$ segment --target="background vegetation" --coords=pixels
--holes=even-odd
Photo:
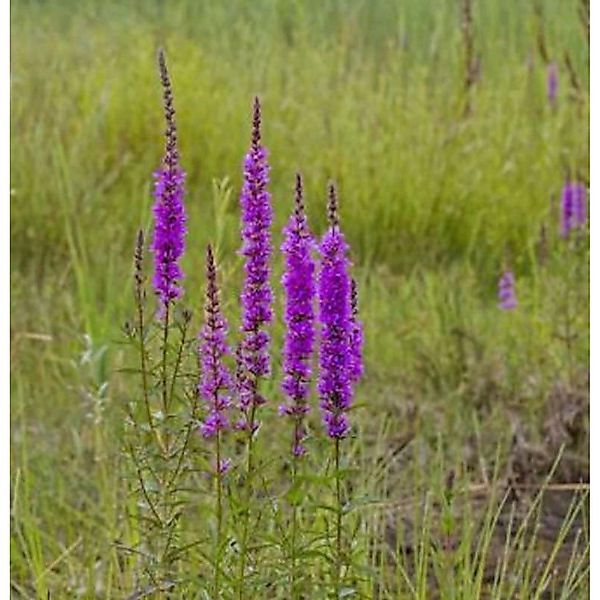
[[[568,176],[588,182],[588,49],[581,2],[473,0],[474,49],[480,61],[479,79],[470,91],[472,111],[464,117],[464,52],[459,1],[280,0],[51,2],[16,0],[12,4],[12,131],[11,184],[12,594],[22,598],[125,598],[137,589],[135,566],[118,551],[129,535],[123,509],[131,500],[122,481],[121,429],[130,380],[116,372],[126,361],[119,328],[132,315],[131,266],[136,229],[150,226],[152,173],[161,159],[163,122],[155,50],[166,47],[173,79],[183,163],[188,172],[189,250],[185,258],[186,301],[194,312],[193,328],[201,323],[204,243],[214,240],[225,271],[224,309],[236,324],[241,162],[248,143],[251,98],[258,93],[264,107],[264,140],[271,152],[276,244],[292,205],[295,170],[304,173],[310,222],[316,232],[324,231],[326,184],[331,177],[339,182],[343,225],[352,248],[361,290],[361,312],[366,328],[366,375],[358,391],[351,459],[358,470],[356,496],[378,499],[363,506],[357,555],[371,569],[351,592],[362,597],[478,597],[484,588],[497,597],[537,597],[554,589],[557,597],[585,597],[587,564],[585,499],[574,493],[588,477],[588,234],[562,241],[558,236],[560,190]],[[507,313],[497,309],[496,284],[506,265],[515,272],[519,307]],[[543,535],[517,534],[517,505],[533,510]],[[546,97],[547,60],[559,64],[559,88],[555,109]],[[520,484],[518,502],[505,501],[496,527],[489,525],[509,482]],[[287,452],[288,437],[265,436],[263,452]],[[481,531],[494,532],[483,560],[472,548]],[[563,448],[543,502],[531,503]],[[279,393],[276,373],[266,419],[275,419]],[[510,579],[510,561],[528,565],[531,573]],[[483,565],[480,587],[467,587],[477,564]],[[256,597],[287,597],[276,584]],[[316,467],[323,459],[316,442],[310,459]],[[449,473],[456,482],[449,503]]]

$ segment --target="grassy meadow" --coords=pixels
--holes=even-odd
[[[183,549],[173,590],[156,591],[144,568],[143,523],[132,517],[140,503],[124,442],[127,437],[126,404],[140,400],[135,354],[124,341],[123,324],[134,317],[132,266],[136,232],[141,227],[151,236],[152,174],[162,161],[164,122],[155,53],[162,46],[168,55],[187,192],[188,227],[184,305],[192,309],[191,336],[200,328],[204,298],[204,246],[212,241],[220,263],[223,306],[235,336],[239,323],[241,166],[249,144],[252,97],[259,94],[263,107],[263,140],[270,152],[275,247],[292,208],[295,171],[303,172],[310,225],[319,236],[326,230],[327,181],[338,182],[342,226],[350,244],[365,331],[365,375],[356,390],[352,437],[345,442],[347,576],[339,598],[587,598],[588,572],[589,242],[587,228],[564,239],[559,236],[561,189],[568,179],[589,183],[588,48],[581,0],[472,0],[473,53],[479,64],[475,83],[466,90],[463,0],[185,0],[73,1],[12,0],[11,13],[11,599],[211,598],[211,541],[214,519],[203,439],[195,435],[188,458],[194,466],[177,530]],[[272,279],[276,297],[273,372],[255,446],[265,485],[256,499],[253,564],[246,598],[331,598],[328,561],[330,444],[324,438],[314,393],[303,493],[314,508],[302,513],[305,543],[299,592],[291,594],[288,578],[287,511],[300,492],[289,488],[290,425],[276,414],[281,401],[282,265],[278,256]],[[518,308],[499,310],[496,284],[506,268],[515,273]],[[236,571],[236,522],[228,521],[223,571]],[[547,99],[546,80],[549,62],[558,64],[558,92],[554,105]],[[234,585],[224,576],[223,598],[233,598]],[[234,469],[229,486],[234,502],[237,484]]]

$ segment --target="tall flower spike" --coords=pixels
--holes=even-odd
[[[358,306],[358,289],[356,280],[352,277],[351,284],[351,329],[349,353],[350,363],[350,378],[353,383],[357,383],[361,378],[364,370],[363,361],[363,346],[364,340],[362,323],[359,319]]]
[[[201,369],[201,376],[198,389],[200,397],[204,399],[208,407],[208,413],[201,426],[201,433],[208,438],[215,436],[217,432],[229,429],[230,425],[228,414],[231,404],[231,395],[232,382],[230,374],[223,361],[224,357],[230,353],[226,342],[227,328],[227,323],[221,312],[217,279],[217,271],[212,247],[208,245],[206,253],[206,274],[207,280],[205,314],[205,320],[199,335],[199,349]]]
[[[242,366],[246,373],[241,379],[244,383],[239,395],[239,407],[242,413],[241,427],[256,429],[257,424],[251,417],[256,407],[264,402],[258,391],[258,379],[270,373],[269,334],[265,329],[271,323],[273,316],[272,305],[273,297],[269,282],[270,270],[269,263],[272,251],[270,229],[273,216],[270,194],[267,189],[270,169],[267,160],[267,152],[261,143],[261,108],[259,99],[255,98],[254,103],[251,147],[245,158],[244,167],[244,182],[240,199],[242,214],[242,247],[240,252],[245,258],[245,280],[241,297],[242,309],[242,322],[241,331],[243,335],[240,356]]]
[[[517,304],[517,301],[515,289],[515,279],[513,274],[509,269],[503,273],[498,284],[498,296],[499,300],[498,307],[503,310],[510,310],[516,308]]]
[[[306,452],[303,443],[306,434],[303,419],[310,409],[307,400],[310,390],[311,364],[315,335],[314,327],[315,271],[315,262],[312,256],[314,242],[308,227],[303,201],[303,189],[301,175],[296,174],[295,209],[284,229],[285,239],[281,247],[285,260],[285,270],[282,281],[285,292],[285,322],[287,326],[284,347],[284,370],[285,374],[282,384],[282,389],[289,401],[280,406],[280,413],[291,417],[294,421],[294,433],[292,451],[295,456],[301,456]]]
[[[166,122],[165,142],[165,152],[161,167],[154,173],[155,183],[154,195],[155,199],[153,210],[155,220],[154,237],[151,248],[154,255],[154,269],[153,285],[159,300],[159,316],[163,317],[169,305],[182,295],[180,283],[184,276],[179,261],[185,250],[186,214],[183,201],[185,174],[179,164],[179,155],[177,145],[177,135],[171,83],[168,72],[164,53],[161,49],[158,57],[161,82],[163,87],[164,110]]]
[[[350,429],[347,414],[352,402],[349,343],[351,332],[349,261],[347,255],[349,249],[339,226],[337,198],[335,187],[331,184],[329,190],[328,214],[330,225],[320,244],[321,263],[318,281],[319,315],[321,326],[321,337],[319,361],[320,373],[318,388],[323,421],[330,437],[339,439],[347,436]]]
[[[587,221],[586,206],[586,189],[583,184],[576,182],[567,182],[563,188],[561,202],[561,209],[560,232],[561,237],[566,238],[572,229],[580,228],[584,227]]]

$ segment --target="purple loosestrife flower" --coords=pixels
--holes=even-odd
[[[270,228],[273,216],[270,194],[267,189],[270,168],[267,161],[267,151],[261,144],[261,109],[259,99],[254,98],[253,125],[251,147],[245,158],[244,167],[244,181],[240,200],[242,212],[242,243],[241,254],[246,258],[245,267],[245,280],[241,297],[242,309],[242,322],[241,331],[243,335],[239,357],[245,375],[239,378],[242,383],[242,388],[239,392],[239,407],[243,415],[240,427],[255,430],[258,425],[252,418],[255,408],[265,402],[258,390],[258,379],[270,373],[269,334],[265,329],[271,322],[273,317],[272,304],[273,298],[269,281],[270,269],[269,262],[272,251]]]
[[[549,103],[553,109],[556,105],[556,101],[558,88],[558,68],[557,63],[553,61],[548,65],[547,70],[547,96]]]
[[[212,247],[208,245],[206,255],[206,274],[207,278],[205,320],[199,335],[200,345],[199,349],[201,368],[201,376],[198,388],[200,396],[206,401],[209,411],[201,426],[201,433],[208,438],[215,436],[219,432],[224,431],[230,428],[228,413],[231,406],[230,394],[232,386],[231,376],[223,361],[224,357],[230,353],[226,340],[227,330],[227,323],[221,312],[217,279],[217,271]]]
[[[154,173],[155,181],[155,203],[153,209],[155,221],[154,236],[151,248],[154,255],[155,272],[153,278],[153,285],[160,302],[159,315],[161,319],[166,314],[169,304],[181,296],[182,290],[179,283],[184,277],[179,261],[185,250],[186,216],[183,200],[185,174],[179,165],[179,155],[177,147],[177,135],[172,90],[164,53],[159,51],[159,67],[164,99],[164,106],[166,121],[166,145],[164,158],[160,169]]]
[[[364,340],[362,323],[358,318],[358,289],[356,280],[353,278],[351,281],[351,328],[349,352],[350,364],[350,378],[353,383],[357,383],[361,378],[364,370],[362,353]]]
[[[285,239],[281,247],[285,257],[285,270],[282,281],[286,293],[285,320],[287,327],[284,348],[284,370],[285,374],[282,384],[282,389],[290,401],[280,406],[280,413],[292,417],[295,422],[294,436],[292,449],[294,456],[302,456],[305,452],[303,441],[306,434],[302,419],[310,410],[307,400],[310,391],[311,359],[315,339],[314,318],[315,281],[314,283],[315,262],[312,256],[314,241],[308,227],[303,201],[302,177],[297,173],[296,183],[295,210],[284,230]]]
[[[560,233],[561,237],[566,238],[572,229],[580,228],[584,227],[587,221],[586,208],[586,199],[587,193],[584,185],[577,182],[567,182],[563,188],[561,203],[561,212]]]
[[[318,387],[323,421],[330,437],[339,439],[347,436],[350,429],[347,414],[352,400],[350,342],[352,332],[350,298],[350,281],[348,273],[349,262],[347,256],[349,248],[339,226],[337,210],[337,200],[335,187],[331,183],[329,191],[329,202],[328,209],[330,225],[320,244],[321,264],[318,281],[319,316],[321,324],[321,338],[319,362],[320,366],[320,376]]]
[[[517,304],[515,289],[515,281],[513,273],[507,269],[500,278],[498,285],[498,296],[499,300],[498,307],[503,310],[510,310],[516,308]]]

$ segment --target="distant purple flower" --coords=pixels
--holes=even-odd
[[[315,283],[314,279],[315,263],[311,253],[314,246],[314,242],[308,226],[303,203],[302,177],[297,173],[296,184],[295,210],[284,230],[285,240],[281,247],[285,257],[285,270],[282,281],[286,294],[285,319],[287,327],[284,348],[284,376],[282,389],[290,401],[280,406],[280,413],[291,416],[295,422],[294,437],[292,451],[295,456],[301,456],[306,452],[302,442],[306,434],[302,419],[310,410],[307,400],[310,388],[311,362],[315,336],[314,318]]]
[[[362,323],[358,318],[358,289],[356,279],[351,279],[351,329],[349,353],[350,357],[350,378],[353,383],[358,382],[361,378],[364,370],[362,353],[364,340]]]
[[[206,438],[214,437],[218,432],[230,429],[230,422],[227,414],[231,406],[230,396],[232,385],[231,376],[223,361],[224,357],[230,353],[226,342],[227,328],[227,323],[221,312],[217,279],[217,272],[212,247],[208,245],[206,255],[206,272],[207,278],[205,320],[199,335],[200,346],[199,350],[201,366],[201,376],[198,388],[200,396],[206,401],[209,411],[201,426],[201,432]]]
[[[547,72],[547,95],[550,105],[554,108],[556,104],[557,93],[558,89],[558,68],[557,63],[553,61],[548,65]]]
[[[328,208],[330,225],[320,244],[321,266],[318,278],[319,315],[321,324],[321,340],[319,360],[320,368],[320,376],[318,387],[323,421],[330,437],[339,439],[347,436],[350,429],[347,414],[352,402],[350,343],[351,333],[350,289],[351,285],[348,273],[349,262],[347,256],[349,248],[339,227],[335,186],[331,185],[329,193],[329,204]]]
[[[575,182],[567,182],[563,188],[561,203],[561,212],[560,233],[563,238],[567,237],[572,229],[580,228],[585,226],[587,221],[586,199],[587,193],[585,186],[581,183]]]
[[[498,283],[498,296],[499,300],[498,307],[503,310],[510,310],[516,308],[517,304],[515,289],[515,281],[513,273],[507,269],[503,274]]]
[[[221,458],[220,463],[217,467],[216,462],[214,466],[216,472],[218,468],[219,475],[223,475],[225,474],[230,470],[232,462],[231,459],[227,458],[226,459],[222,459]]]
[[[269,262],[272,252],[270,228],[273,216],[270,194],[267,189],[270,168],[267,161],[267,151],[261,144],[261,109],[259,99],[255,98],[254,104],[252,141],[250,150],[245,158],[244,169],[244,182],[240,198],[242,213],[242,243],[241,254],[246,257],[245,268],[245,280],[241,297],[242,309],[242,327],[243,338],[239,355],[241,366],[246,372],[242,387],[239,391],[239,406],[243,416],[240,427],[256,429],[257,423],[250,423],[252,412],[251,407],[255,407],[265,402],[258,392],[258,379],[270,373],[269,335],[265,329],[272,321],[272,292],[269,282],[270,269]]]
[[[182,292],[179,282],[185,277],[178,262],[185,251],[186,215],[183,201],[185,172],[179,167],[179,156],[177,146],[177,134],[174,116],[172,89],[164,54],[161,50],[159,54],[159,64],[161,80],[163,87],[164,107],[167,126],[166,133],[166,147],[162,166],[155,174],[155,203],[153,209],[155,219],[154,236],[151,248],[154,255],[155,270],[153,278],[153,285],[160,301],[159,316],[164,317],[169,304],[181,296]]]

